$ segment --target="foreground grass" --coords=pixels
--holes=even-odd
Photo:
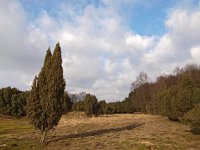
[[[87,118],[84,114],[78,113],[70,113],[63,116],[59,123],[58,127],[53,131],[49,132],[47,139],[46,144],[42,146],[38,144],[40,136],[38,132],[35,131],[33,127],[29,125],[27,118],[16,119],[12,118],[0,117],[0,149],[16,149],[23,150],[34,149],[36,150],[41,149],[56,150],[54,149],[85,150],[91,150],[95,149],[100,150],[120,149],[125,150],[134,150],[157,149],[161,150],[188,149],[192,149],[196,150],[200,149],[200,136],[194,135],[189,132],[189,128],[182,124],[175,122],[168,121],[166,117],[137,114],[128,114],[106,115],[100,117],[94,118],[95,117]]]
[[[0,116],[0,150],[5,150],[9,149],[18,150],[25,150],[32,149],[32,147],[34,147],[33,149],[41,149],[41,146],[37,144],[36,138],[37,140],[38,132],[37,134],[32,126],[31,126],[26,118],[21,118],[19,119],[11,117],[5,116]]]

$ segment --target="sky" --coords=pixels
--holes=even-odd
[[[153,82],[160,75],[172,73],[175,67],[183,67],[187,64],[195,63],[200,65],[200,0],[0,0],[0,87],[16,87],[21,90],[30,90],[34,76],[40,72],[45,54],[49,46],[53,52],[56,43],[59,41],[61,45],[63,62],[64,75],[66,82],[66,90],[72,93],[87,92],[94,94],[99,100],[114,101],[122,100],[127,97],[130,91],[130,85],[136,78],[141,71],[145,71]]]

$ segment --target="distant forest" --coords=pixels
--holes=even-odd
[[[167,116],[170,120],[188,124],[191,126],[191,131],[196,134],[200,134],[200,66],[193,64],[191,65],[187,65],[183,68],[176,68],[172,74],[166,75],[162,75],[157,78],[155,82],[150,81],[147,74],[143,72],[140,73],[136,79],[131,85],[131,90],[127,98],[121,101],[113,102],[108,102],[108,103],[104,100],[98,101],[95,95],[90,94],[82,93],[81,97],[75,94],[64,93],[63,108],[63,113],[66,113],[70,111],[80,111],[84,112],[89,116],[97,116],[105,114],[126,113],[133,113],[138,112],[146,114],[159,115]],[[17,117],[21,117],[26,116],[26,102],[29,95],[29,91],[21,91],[16,88],[6,87],[0,89],[0,113]]]

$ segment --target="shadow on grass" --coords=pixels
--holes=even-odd
[[[118,132],[126,130],[131,130],[142,125],[146,123],[143,123],[139,124],[135,123],[136,124],[132,124],[127,126],[115,128],[111,128],[107,129],[97,130],[85,132],[74,134],[65,135],[61,136],[57,136],[53,137],[46,142],[46,144],[48,144],[52,142],[56,142],[64,139],[71,138],[81,138],[91,136],[96,136],[105,134],[110,133]]]

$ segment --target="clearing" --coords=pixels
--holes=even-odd
[[[27,118],[23,118],[19,119],[14,118],[5,116],[0,116],[0,150],[7,150],[11,149],[16,150],[27,150],[31,149],[36,150],[41,149],[56,150],[54,149],[65,150],[127,150],[143,150],[147,149],[170,150],[178,149],[183,150],[200,150],[200,135],[194,135],[189,132],[190,128],[186,126],[177,122],[171,122],[166,118],[161,116],[157,116],[138,114],[126,114],[104,115],[96,118],[92,117],[88,118],[82,113],[77,113],[73,112],[63,116],[55,130],[48,133],[46,143],[42,146],[38,143],[40,139],[40,135],[28,122]]]

